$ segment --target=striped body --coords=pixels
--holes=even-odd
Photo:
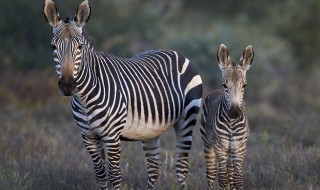
[[[248,46],[244,51],[240,63],[230,62],[230,58],[228,54],[228,50],[225,45],[221,44],[217,53],[218,64],[222,72],[222,77],[223,89],[218,89],[211,92],[206,98],[203,104],[203,109],[201,123],[201,133],[204,144],[204,155],[207,163],[206,170],[207,180],[208,184],[207,189],[213,189],[216,176],[218,169],[218,179],[220,189],[227,189],[228,184],[230,185],[230,189],[243,189],[243,184],[242,167],[246,151],[246,146],[249,133],[248,121],[245,109],[245,104],[243,99],[245,87],[247,83],[246,78],[246,72],[251,66],[253,59],[253,51],[252,46]]]
[[[238,118],[232,118],[228,112],[224,96],[223,89],[218,89],[209,94],[204,101],[202,119],[202,124],[201,133],[205,148],[204,151],[207,162],[207,171],[208,189],[213,189],[217,170],[216,162],[218,162],[219,176],[219,183],[220,189],[225,189],[229,182],[230,184],[230,189],[242,189],[242,164],[245,155],[247,139],[249,134],[248,122],[244,108]]]
[[[94,51],[90,52],[86,55],[87,59],[94,60],[101,60],[101,63],[85,63],[76,81],[77,85],[77,90],[72,101],[74,117],[77,123],[84,133],[89,133],[99,134],[100,137],[108,136],[109,133],[114,134],[117,129],[112,126],[118,126],[120,121],[120,135],[127,139],[145,141],[157,137],[177,122],[184,112],[187,105],[189,109],[202,103],[199,97],[192,102],[186,99],[190,90],[190,94],[201,92],[201,79],[189,62],[189,60],[170,50],[155,50],[142,53],[130,59],[122,59],[109,54],[98,53]],[[86,80],[88,69],[92,72],[90,77],[96,80]],[[185,105],[186,100],[188,104]]]
[[[147,159],[148,189],[153,189],[158,176],[161,164],[160,159],[160,140],[159,136],[171,127],[175,129],[177,141],[177,152],[176,169],[177,177],[181,187],[185,187],[185,179],[188,174],[188,156],[192,143],[192,130],[196,123],[202,100],[202,83],[201,78],[188,59],[172,50],[153,50],[144,52],[128,59],[120,58],[96,49],[83,32],[83,27],[89,18],[91,9],[87,0],[81,3],[77,10],[75,19],[60,20],[57,10],[52,0],[45,0],[44,13],[46,18],[53,29],[53,38],[51,44],[54,50],[54,60],[57,73],[60,79],[58,85],[63,95],[72,97],[72,114],[81,132],[84,143],[92,159],[99,189],[107,189],[107,177],[112,184],[114,189],[120,189],[121,176],[120,169],[120,155],[121,149],[120,140],[127,140],[142,141],[142,146]],[[104,151],[105,146],[107,151],[108,161],[106,161]]]
[[[177,133],[178,160],[177,171],[178,177],[182,184],[187,174],[187,169],[186,156],[190,149],[192,141],[192,129],[195,124],[201,103],[202,89],[201,79],[187,59],[173,51],[167,50],[155,50],[142,53],[130,59],[123,59],[107,54],[95,51],[89,52],[86,56],[82,55],[85,59],[94,60],[101,60],[101,62],[83,63],[83,66],[76,81],[77,85],[75,94],[72,101],[72,107],[74,118],[81,130],[85,138],[96,138],[101,139],[105,142],[117,142],[119,138],[126,140],[137,140],[146,142],[151,141],[158,141],[158,136],[174,125]],[[158,170],[160,166],[159,150],[156,151],[156,160],[159,164],[152,170],[149,176],[149,187],[152,188],[156,179],[158,176],[151,175],[152,171]],[[120,152],[120,147],[113,152],[109,151],[108,154],[113,154],[118,155]],[[159,142],[154,145],[159,148]],[[87,80],[88,77],[95,80]]]

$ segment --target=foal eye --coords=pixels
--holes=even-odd
[[[55,50],[58,48],[53,44],[51,44],[52,49]]]
[[[242,88],[245,88],[247,85],[248,84],[243,84]]]
[[[84,44],[79,44],[77,48],[80,49],[82,49],[83,45]]]

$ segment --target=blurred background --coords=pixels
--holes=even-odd
[[[216,61],[216,51],[221,43],[227,44],[232,60],[239,60],[243,50],[249,43],[253,46],[255,53],[254,63],[247,75],[248,84],[245,96],[250,125],[250,133],[247,154],[244,165],[244,189],[320,189],[320,96],[320,0],[271,0],[267,1],[235,0],[161,0],[119,0],[95,1],[91,0],[92,15],[85,28],[99,49],[121,57],[130,57],[139,52],[150,49],[171,49],[176,50],[190,59],[201,74],[205,86],[204,97],[211,90],[221,87],[221,74]],[[57,86],[58,79],[55,72],[51,46],[52,30],[43,16],[43,1],[35,0],[0,0],[1,15],[0,20],[0,130],[0,189],[96,189],[92,162],[82,143],[81,136],[71,116],[70,97],[62,97]],[[140,142],[122,143],[121,169],[123,189],[145,189],[147,182],[146,166]],[[175,175],[174,163],[175,151],[175,136],[171,129],[161,139],[162,153],[162,167],[157,189],[177,189],[178,185]],[[205,171],[205,163],[202,152],[203,148],[198,127],[194,131],[194,143],[192,150],[188,183],[189,189],[206,189]],[[62,19],[68,16],[73,17],[77,7],[81,1],[55,1]]]

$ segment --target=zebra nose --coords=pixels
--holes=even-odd
[[[70,77],[66,79],[67,78],[63,77],[59,80],[58,85],[58,86],[60,90],[64,96],[69,96],[73,95],[76,85],[76,82],[73,77]]]
[[[239,105],[232,105],[231,109],[230,110],[230,116],[233,120],[234,119],[238,118],[241,114],[241,110]]]

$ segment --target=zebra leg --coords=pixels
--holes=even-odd
[[[99,187],[99,190],[103,190],[107,189],[107,176],[105,166],[105,161],[103,157],[104,155],[100,154],[103,152],[104,148],[103,144],[101,140],[97,138],[90,138],[82,134],[82,136],[84,144],[88,151],[92,159],[94,166],[95,173],[97,182]]]
[[[111,183],[112,183],[113,189],[117,189],[116,190],[120,189],[121,183],[120,161],[120,151],[121,153],[120,139],[119,137],[115,138],[114,137],[110,138],[106,137],[108,138],[104,139],[104,143],[106,144],[108,156],[108,169],[109,171],[108,176]]]
[[[213,144],[210,142],[209,142],[207,133],[205,128],[206,124],[206,116],[207,114],[205,109],[204,107],[202,114],[200,130],[201,135],[204,146],[204,155],[206,162],[206,168],[207,186],[207,190],[211,190],[214,188],[214,184],[217,172],[216,156],[215,153]]]
[[[235,188],[233,182],[234,170],[234,166],[232,161],[230,157],[227,162],[227,167],[229,186],[230,184],[230,190],[234,190]]]
[[[159,156],[160,150],[160,139],[161,138],[157,137],[153,139],[148,141],[143,141],[143,150],[145,153],[145,154],[147,161],[147,166],[148,180],[148,184],[147,189],[153,189],[156,182],[158,178],[159,174],[159,170],[161,166],[160,155]]]
[[[192,129],[188,128],[186,130],[182,130],[180,131],[176,128],[177,143],[177,147],[176,164],[176,173],[181,189],[182,189],[186,188],[185,178],[187,177],[188,173],[188,155],[191,148],[192,142]]]
[[[196,123],[199,110],[200,110],[201,100],[201,98],[190,102],[189,102],[183,111],[180,118],[177,123],[174,127],[176,135],[177,143],[176,173],[181,190],[186,188],[185,178],[187,177],[188,173],[188,155],[190,151],[192,143],[192,131]]]
[[[215,148],[215,152],[217,157],[219,170],[218,171],[218,176],[219,186],[221,190],[223,190],[227,189],[228,181],[227,161],[228,157],[228,152],[225,150],[216,148],[218,145]]]
[[[207,185],[207,189],[210,190],[212,190],[214,187],[215,178],[217,173],[217,169],[216,158],[213,146],[211,146],[207,144],[205,144],[204,153],[207,165],[206,166]]]
[[[241,155],[237,154],[234,155],[232,160],[233,164],[234,174],[232,179],[233,189],[242,190],[243,188],[243,177],[242,170],[243,162],[245,154],[243,153],[239,154]]]

